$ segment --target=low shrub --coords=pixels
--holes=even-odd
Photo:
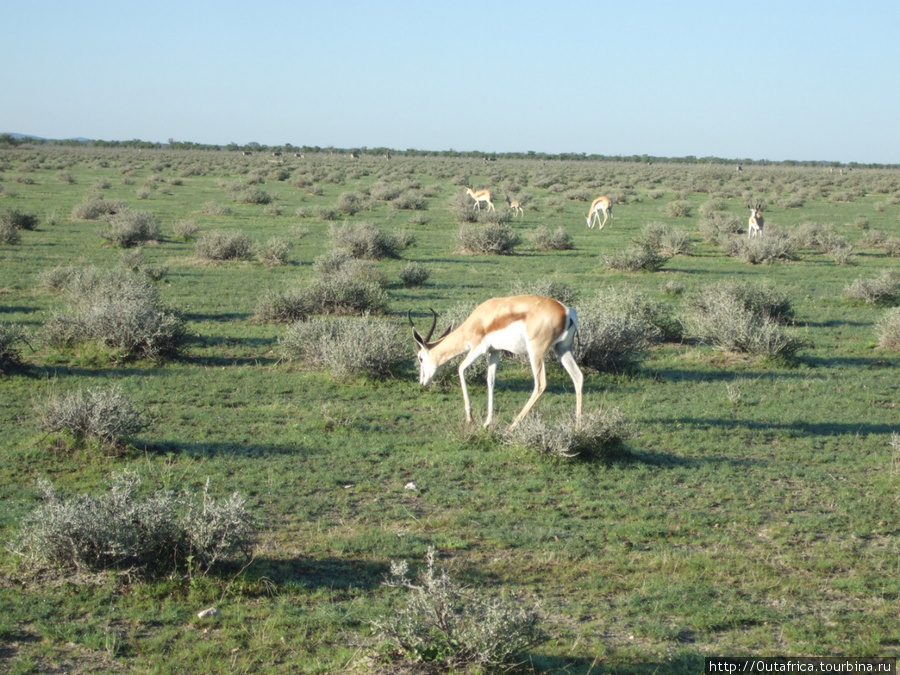
[[[879,346],[884,349],[895,351],[900,351],[900,307],[889,309],[876,325],[876,333],[879,339]]]
[[[625,303],[626,298],[613,291],[599,293],[592,298],[578,303],[578,337],[574,344],[573,351],[577,362],[584,368],[600,372],[619,372],[632,365],[650,346],[662,338],[662,331],[648,320],[644,311],[636,312]]]
[[[410,350],[406,336],[396,324],[365,315],[361,317],[314,317],[306,321],[298,321],[291,325],[279,341],[282,351],[286,358],[301,361],[309,367],[327,370],[339,377],[358,375],[385,377],[401,364],[410,361]]]
[[[21,237],[20,230],[12,224],[7,222],[0,222],[0,244],[15,245],[21,242]]]
[[[141,480],[139,474],[124,472],[112,478],[109,492],[98,496],[78,495],[69,498],[56,491],[49,481],[39,480],[44,502],[23,520],[19,535],[12,543],[11,549],[33,566],[53,567],[65,571],[119,569],[163,575],[175,572],[204,573],[225,557],[239,551],[248,556],[255,529],[253,519],[244,507],[245,501],[238,493],[217,501],[210,493],[208,480],[200,495],[157,490],[143,497],[137,493]]]
[[[478,255],[509,255],[513,254],[515,247],[521,243],[521,238],[511,227],[505,224],[498,224],[487,223],[479,225],[461,225],[456,238],[456,250],[462,253]]]
[[[424,285],[427,281],[430,275],[429,270],[422,264],[414,262],[409,262],[401,269],[400,276],[402,284],[407,287],[416,287]]]
[[[333,251],[316,259],[313,266],[319,276],[308,289],[311,305],[315,311],[321,313],[344,315],[348,314],[355,315],[382,312],[387,308],[388,296],[385,290],[386,279],[370,261],[358,260],[341,251]]]
[[[139,211],[134,211],[126,209],[106,217],[107,229],[100,232],[100,236],[113,245],[122,248],[130,248],[151,241],[159,240],[160,234],[160,227],[159,222],[155,215],[149,212]]]
[[[794,311],[789,297],[769,284],[754,285],[737,281],[722,281],[705,287],[690,299],[690,303],[694,309],[701,313],[707,314],[716,312],[720,306],[736,304],[754,314],[768,318],[780,324],[790,323],[794,317]]]
[[[750,238],[742,237],[732,237],[720,243],[726,254],[748,264],[766,264],[781,260],[793,260],[796,256],[796,244],[793,238],[780,234],[773,227],[768,227],[765,236]]]
[[[601,261],[608,269],[625,272],[634,272],[643,271],[654,272],[659,270],[669,260],[669,256],[656,249],[644,244],[639,244],[622,250],[600,255]]]
[[[661,255],[669,258],[679,255],[688,255],[692,247],[688,234],[684,231],[661,222],[653,222],[646,225],[642,229],[638,243],[643,246],[656,251]]]
[[[732,239],[734,235],[744,233],[748,224],[733,214],[722,211],[711,211],[701,216],[698,228],[701,235],[707,243],[719,245]]]
[[[884,269],[877,277],[870,279],[857,278],[844,292],[846,296],[852,299],[862,300],[870,304],[895,304],[900,301],[900,272],[890,269]]]
[[[118,447],[124,444],[128,439],[148,426],[145,415],[122,390],[118,385],[107,388],[98,388],[51,396],[47,401],[36,406],[38,428],[48,433],[65,433],[80,443],[95,440],[106,446]]]
[[[665,216],[676,218],[686,218],[691,216],[691,204],[685,200],[674,200],[674,201],[667,203],[661,210]]]
[[[426,567],[415,581],[409,577],[409,565],[405,562],[391,562],[391,576],[384,582],[387,587],[408,590],[405,603],[395,611],[372,623],[380,635],[409,660],[434,663],[454,672],[467,672],[474,668],[484,670],[505,669],[515,665],[517,657],[527,650],[547,640],[549,636],[541,627],[541,619],[538,605],[527,607],[514,598],[504,599],[489,596],[458,584],[451,579],[445,570],[436,570],[437,551],[431,546],[426,553]]]
[[[268,204],[272,201],[272,197],[262,189],[255,186],[246,186],[232,191],[232,198],[236,203],[243,204]]]
[[[800,340],[790,335],[780,323],[778,318],[729,289],[723,283],[706,289],[693,300],[692,333],[701,340],[726,351],[746,353],[776,359],[792,359],[802,344]]]
[[[578,296],[578,292],[564,282],[560,282],[553,279],[545,277],[534,281],[526,282],[518,280],[511,285],[509,295],[532,295],[552,298],[557,300],[567,306],[572,307]]]
[[[212,261],[241,260],[247,259],[250,255],[252,244],[249,236],[240,231],[235,232],[213,231],[201,236],[194,244],[194,254],[198,259]]]
[[[40,272],[37,277],[39,286],[44,289],[50,291],[57,292],[65,290],[71,281],[79,272],[74,266],[57,266],[56,267]]]
[[[73,207],[71,214],[72,218],[78,220],[96,220],[104,216],[115,214],[127,209],[126,203],[119,201],[110,201],[101,196],[88,197],[85,201]]]
[[[549,227],[539,226],[532,235],[532,241],[537,249],[544,251],[569,250],[574,248],[573,240],[571,236],[565,228],[561,226],[556,229],[551,231]]]
[[[305,289],[291,289],[283,291],[266,291],[257,304],[254,314],[255,320],[267,323],[289,323],[306,319],[315,309],[314,300],[310,292]]]
[[[395,199],[391,201],[392,208],[399,210],[410,210],[417,211],[426,210],[428,205],[427,201],[421,191],[415,190],[407,190],[400,195]]]
[[[0,212],[0,230],[5,226],[9,226],[17,230],[32,230],[36,229],[39,223],[37,215],[24,213],[16,209],[6,209]]]
[[[502,440],[505,444],[532,450],[542,456],[559,459],[579,457],[584,459],[601,456],[618,446],[632,434],[624,416],[617,407],[606,409],[600,409],[583,414],[581,422],[577,425],[573,416],[567,416],[552,423],[546,423],[540,414],[534,413],[526,417],[513,428],[504,432]]]
[[[52,313],[44,326],[43,332],[50,345],[68,347],[82,342],[95,341],[115,350],[114,358],[126,359],[139,356],[155,359],[178,354],[185,336],[184,325],[179,317],[162,306],[158,289],[148,278],[120,269],[102,271],[95,268],[89,268],[72,274],[67,283],[66,292],[66,309]]]
[[[399,258],[402,246],[397,236],[386,232],[371,222],[361,222],[329,226],[329,236],[333,249],[343,251],[355,258],[377,260],[387,258]]]
[[[195,221],[191,220],[179,220],[173,227],[173,233],[175,237],[183,241],[190,241],[194,239],[198,231],[198,227]]]
[[[26,333],[24,328],[21,324],[7,323],[0,323],[0,374],[6,372],[12,368],[20,366],[22,363],[18,344],[26,341]]]
[[[203,214],[215,216],[227,216],[231,214],[231,208],[214,201],[206,201],[200,208],[199,212]]]
[[[361,211],[370,209],[369,201],[361,194],[354,192],[344,192],[338,197],[337,208],[345,215],[351,216]]]
[[[254,245],[253,250],[258,261],[266,265],[273,266],[278,266],[287,264],[288,260],[288,256],[293,245],[291,241],[283,237],[273,237],[260,244]]]

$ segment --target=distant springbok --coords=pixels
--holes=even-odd
[[[757,236],[761,236],[764,224],[764,219],[761,213],[763,206],[761,202],[758,202],[755,208],[747,204],[747,208],[750,209],[751,213],[748,223],[748,239]]]
[[[510,210],[514,211],[514,218],[520,214],[524,214],[524,211],[519,200],[510,200],[509,196],[506,196],[506,201]]]
[[[480,202],[487,202],[490,211],[495,211],[492,199],[493,196],[490,190],[485,189],[476,191],[474,191],[470,188],[466,188],[467,195],[471,196],[475,201],[475,205],[480,211]]]
[[[599,229],[603,228],[608,218],[612,218],[612,203],[609,197],[604,196],[600,196],[592,202],[587,218],[587,224],[589,228],[595,227],[592,223],[595,218],[599,224]],[[600,222],[600,212],[604,217],[602,222]]]

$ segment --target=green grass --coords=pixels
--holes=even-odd
[[[879,249],[858,248],[857,265],[837,265],[827,256],[804,248],[793,262],[751,266],[727,257],[697,234],[701,204],[716,197],[745,222],[750,195],[766,202],[766,225],[788,232],[808,221],[830,224],[854,244],[863,237],[856,220],[900,237],[900,170],[860,170],[840,175],[816,168],[687,166],[515,160],[492,163],[446,158],[289,158],[276,167],[265,157],[223,152],[24,147],[0,152],[0,207],[37,215],[41,224],[14,245],[0,245],[0,319],[36,332],[63,298],[39,287],[36,275],[59,265],[113,267],[122,253],[104,243],[99,222],[69,220],[72,209],[105,180],[104,196],[158,216],[165,237],[143,248],[146,263],[169,266],[160,288],[164,302],[184,315],[189,340],[177,361],[112,363],[98,347],[52,350],[35,337],[20,350],[27,367],[0,376],[0,537],[9,541],[38,498],[37,479],[46,477],[63,490],[101,493],[111,473],[130,467],[151,484],[177,489],[210,483],[217,495],[240,491],[262,525],[255,558],[245,570],[237,560],[202,579],[138,580],[107,573],[68,579],[33,575],[4,547],[0,553],[0,670],[25,673],[49,670],[167,672],[302,672],[364,671],[364,659],[377,645],[368,622],[395,606],[398,592],[380,586],[393,558],[421,564],[429,544],[437,547],[455,579],[487,591],[540,600],[553,638],[529,654],[534,670],[552,672],[697,672],[706,654],[898,656],[896,620],[900,597],[898,480],[890,436],[898,430],[899,354],[878,350],[874,327],[886,309],[841,297],[849,283],[897,265]],[[465,428],[461,394],[453,376],[425,391],[417,385],[411,340],[409,367],[387,380],[339,379],[283,361],[277,344],[286,327],[256,323],[252,314],[264,291],[306,284],[314,278],[313,259],[327,251],[329,222],[295,216],[299,207],[335,209],[342,193],[415,180],[428,190],[427,224],[410,223],[415,213],[381,202],[339,222],[373,222],[386,231],[411,230],[416,242],[397,259],[376,263],[389,280],[389,320],[405,325],[407,309],[421,323],[430,313],[508,292],[515,282],[549,277],[587,296],[610,286],[639,290],[684,312],[690,292],[723,279],[770,283],[790,297],[803,346],[795,363],[770,363],[692,343],[659,345],[626,374],[586,374],[585,407],[618,405],[637,431],[615,455],[591,461],[554,462],[502,444],[492,432]],[[33,405],[51,394],[114,382],[148,412],[153,423],[117,457],[89,449],[55,450],[36,428]],[[458,176],[493,189],[498,207],[511,184],[532,197],[524,216],[511,223],[523,240],[513,256],[467,256],[453,251],[458,226],[447,207]],[[279,235],[295,242],[285,266],[250,261],[213,264],[194,259],[193,245],[172,235],[176,221],[195,220],[199,231],[244,231],[257,243]],[[670,259],[658,273],[607,273],[599,256],[631,246],[649,222],[665,222],[692,233],[695,255]],[[503,360],[494,411],[501,425],[517,414],[533,386],[528,368]],[[588,203],[566,199],[556,186],[616,197],[615,216],[601,232],[583,225]],[[547,415],[572,413],[572,386],[562,369],[552,365],[548,390],[534,409]],[[261,188],[281,207],[281,215],[231,199],[231,185],[269,170]],[[573,250],[542,252],[527,243],[538,228],[564,227],[573,237]],[[425,286],[405,288],[399,273],[412,260],[431,271]],[[670,218],[661,209],[675,199],[690,203],[692,217]],[[485,388],[470,382],[476,418],[484,418]],[[200,212],[210,200],[231,208],[227,217]],[[802,208],[780,208],[779,199],[801,194]],[[25,165],[36,166],[31,184],[14,181]],[[215,604],[223,616],[199,621],[197,612]],[[673,281],[685,286],[683,296],[665,296],[664,285]],[[321,194],[309,194],[302,180],[321,186]]]

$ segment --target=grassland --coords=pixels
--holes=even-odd
[[[34,336],[63,299],[39,284],[39,274],[61,265],[118,267],[123,253],[99,236],[100,222],[72,219],[73,208],[96,193],[157,216],[164,236],[142,248],[146,263],[168,267],[160,286],[165,303],[184,315],[188,338],[182,355],[169,361],[113,361],[98,347],[53,348],[33,337],[22,351],[25,366],[0,375],[0,536],[8,542],[38,502],[41,477],[70,493],[101,493],[115,471],[137,470],[149,485],[178,489],[210,485],[219,495],[240,491],[261,526],[250,566],[238,560],[206,576],[135,579],[114,572],[68,577],[26,569],[6,546],[0,553],[0,669],[12,672],[366,672],[379,645],[369,623],[395,608],[399,593],[381,585],[392,559],[419,564],[432,544],[455,579],[487,592],[541,602],[551,639],[531,652],[526,670],[563,673],[698,672],[706,655],[900,655],[900,505],[898,499],[900,355],[878,348],[873,329],[886,307],[845,298],[847,285],[898,265],[864,238],[872,229],[900,237],[900,171],[868,169],[843,173],[823,168],[694,165],[393,157],[272,157],[263,153],[25,147],[0,151],[0,207],[37,215],[40,225],[0,250],[0,322],[23,324]],[[599,460],[556,462],[501,444],[494,432],[466,429],[458,386],[453,381],[422,391],[412,364],[387,379],[337,379],[284,360],[277,344],[286,327],[253,320],[261,295],[310,282],[315,259],[329,249],[328,222],[312,216],[333,212],[347,191],[366,197],[371,207],[335,222],[367,221],[416,238],[400,257],[376,263],[389,282],[388,321],[405,324],[407,309],[419,317],[508,292],[515,283],[550,278],[587,297],[608,287],[638,290],[684,314],[691,293],[723,279],[770,284],[789,296],[795,312],[793,332],[804,341],[796,360],[785,364],[723,352],[690,339],[658,345],[626,373],[587,373],[585,407],[619,406],[636,432],[619,452]],[[51,394],[116,382],[147,410],[152,422],[123,453],[58,447],[36,428],[34,406]],[[790,233],[814,221],[854,244],[855,263],[847,266],[812,248],[801,248],[794,260],[761,265],[742,264],[697,234],[701,206],[714,199],[746,223],[746,203],[765,201],[766,227]],[[492,188],[499,210],[506,194],[528,197],[524,215],[510,222],[524,239],[512,256],[471,256],[455,252],[456,223],[447,204],[467,186]],[[294,242],[285,266],[251,260],[213,264],[196,259],[193,242],[175,237],[174,226],[186,219],[203,232],[245,232],[255,243],[282,236]],[[690,232],[694,252],[670,259],[659,272],[626,274],[606,270],[600,256],[628,247],[651,221],[668,223]],[[532,387],[528,369],[505,360],[500,369],[495,410],[501,424],[515,416]],[[553,365],[548,390],[534,410],[549,416],[571,411],[571,382]],[[561,228],[572,236],[572,250],[541,251],[527,242],[537,227]],[[587,204],[600,193],[615,198],[614,217],[602,231],[585,227]],[[408,210],[370,196],[387,186],[416,192],[422,209]],[[403,287],[399,271],[411,260],[426,266],[431,276],[421,288]],[[269,204],[235,201],[235,185],[265,191]],[[483,416],[485,387],[472,384],[474,410]],[[689,216],[665,215],[675,200],[689,206]],[[220,618],[200,621],[196,613],[215,604]]]

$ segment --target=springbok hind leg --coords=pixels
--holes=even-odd
[[[560,363],[570,376],[573,382],[575,388],[576,398],[576,423],[580,422],[582,413],[583,391],[583,375],[575,360],[571,351],[566,351],[559,355]]]
[[[517,416],[509,428],[512,429],[526,416],[546,388],[546,371],[543,356],[536,360],[532,357],[532,367],[535,386],[531,396],[521,411]]]

